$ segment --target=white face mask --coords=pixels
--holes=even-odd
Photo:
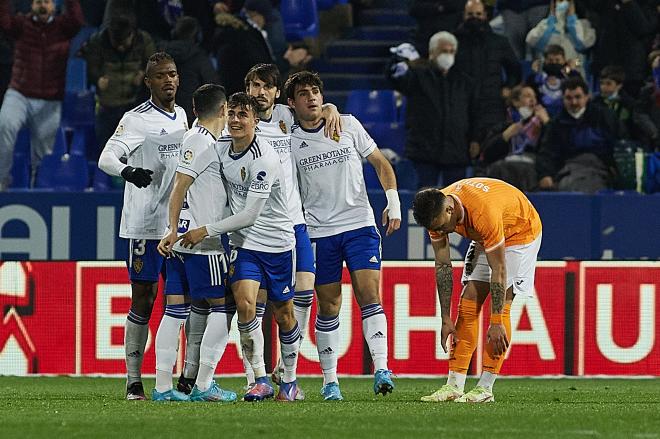
[[[534,110],[531,107],[525,106],[518,108],[518,112],[521,118],[521,120],[526,120],[529,118],[534,114]]]
[[[564,15],[562,14],[568,13],[567,12],[569,8],[569,2],[567,1],[560,1],[556,3],[555,9],[555,13],[559,15]]]
[[[455,61],[455,57],[454,54],[450,54],[444,53],[439,55],[438,55],[435,60],[438,67],[442,70],[447,71],[453,66]]]
[[[586,110],[586,106],[576,112],[573,112],[569,110],[567,110],[570,115],[575,119],[579,119],[584,114]]]

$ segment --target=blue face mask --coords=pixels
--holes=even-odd
[[[555,7],[555,10],[557,14],[563,14],[567,12],[569,8],[569,2],[567,1],[561,1],[557,3]]]

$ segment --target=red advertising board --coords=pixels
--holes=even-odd
[[[567,372],[582,375],[608,374],[623,375],[660,375],[659,316],[656,304],[660,281],[660,263],[542,262],[537,267],[534,298],[515,302],[512,311],[513,339],[502,373],[509,375],[560,375]],[[124,264],[120,262],[0,262],[0,306],[2,310],[0,329],[0,374],[124,374],[123,326],[130,303],[130,288]],[[388,262],[383,265],[381,284],[382,303],[388,321],[389,367],[398,375],[439,375],[447,372],[447,356],[439,346],[440,312],[435,286],[434,268],[431,262]],[[369,373],[369,362],[365,361],[360,310],[353,297],[349,275],[345,272],[342,281],[343,304],[340,320],[339,374]],[[300,374],[320,374],[314,334],[315,303],[302,347],[298,369]],[[227,349],[218,369],[218,373],[242,373],[243,367],[238,351],[238,332],[233,329]],[[144,374],[153,374],[155,362],[153,342],[162,313],[162,299],[159,295],[150,324],[150,335],[143,368]],[[455,288],[453,316],[459,296],[461,267],[457,265],[454,272]],[[575,295],[567,294],[567,274],[575,277]],[[470,371],[478,373],[482,364],[478,348]],[[487,311],[481,326],[482,337],[488,327]],[[276,356],[277,331],[273,331],[273,349]],[[578,366],[567,370],[566,364]],[[176,370],[183,364],[180,357]]]

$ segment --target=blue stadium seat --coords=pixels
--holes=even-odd
[[[319,34],[319,21],[316,0],[283,0],[280,6],[280,10],[285,31],[287,41],[297,41],[302,40],[307,37],[317,37]]]
[[[397,179],[397,186],[399,190],[406,190],[413,191],[417,190],[417,177],[413,162],[407,159],[402,159],[395,164],[395,171]]]
[[[15,189],[27,189],[30,187],[31,173],[31,164],[30,155],[19,153],[14,153],[13,158],[13,162],[11,170],[11,182],[8,188]]]
[[[317,6],[319,11],[327,10],[331,9],[338,3],[337,0],[317,0]]]
[[[31,156],[31,147],[30,132],[28,128],[22,128],[19,132],[15,143],[14,152],[16,154],[23,154],[29,157]]]
[[[377,144],[380,149],[387,148],[394,150],[398,155],[403,155],[404,151],[406,135],[405,127],[402,123],[394,122],[368,122],[363,124],[365,128]]]
[[[74,92],[87,90],[87,74],[86,70],[87,68],[85,60],[80,58],[69,58],[67,62],[66,78],[65,85],[65,90]]]
[[[66,91],[65,94],[62,107],[62,120],[61,124],[66,127],[94,126],[95,122],[95,99],[94,92],[90,90],[82,90],[78,91]]]
[[[363,174],[367,190],[376,189],[382,189],[382,186],[378,178],[377,172],[373,166],[367,161],[363,161]]]
[[[393,90],[354,90],[349,93],[346,105],[346,112],[350,113],[357,117],[361,122],[397,122],[399,119],[396,96]]]
[[[37,172],[35,187],[42,189],[81,191],[87,187],[88,181],[88,164],[86,158],[82,156],[65,154],[63,155],[52,154],[44,157]]]
[[[91,37],[91,35],[98,31],[98,28],[93,26],[83,26],[70,42],[69,51],[69,58],[72,58],[76,56],[76,54],[84,43]]]

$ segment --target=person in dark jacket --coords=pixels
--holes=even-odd
[[[456,35],[460,49],[457,51],[455,69],[461,70],[480,84],[480,124],[484,128],[504,122],[506,115],[504,97],[508,97],[509,90],[521,81],[521,70],[520,65],[509,43],[505,37],[494,34],[487,21],[486,11],[483,3],[478,0],[469,0],[465,6],[463,21],[456,31]],[[503,73],[507,79],[503,81]]]
[[[128,10],[127,12],[117,12],[110,18],[108,27],[93,35],[81,49],[81,56],[86,59],[88,82],[96,86],[97,99],[99,104],[96,116],[96,135],[98,143],[102,148],[113,134],[123,114],[133,108],[144,93],[144,68],[149,58],[155,51],[155,46],[149,34],[136,28],[136,17]]]
[[[478,155],[478,149],[474,147],[478,130],[477,100],[478,98],[477,83],[464,73],[453,68],[454,59],[458,44],[454,35],[443,31],[432,36],[429,42],[429,56],[427,60],[393,62],[389,70],[389,77],[395,88],[407,96],[407,112],[406,116],[407,138],[405,151],[406,155],[413,163],[417,172],[419,187],[436,186],[442,173],[442,187],[465,177],[470,158]]]
[[[512,47],[517,58],[521,60],[525,58],[527,48],[526,37],[530,30],[536,26],[540,21],[548,15],[549,7],[552,0],[498,0],[498,9],[501,13],[504,23],[505,33]]]
[[[211,62],[208,55],[200,46],[201,36],[201,30],[198,22],[194,17],[183,16],[177,22],[173,31],[173,39],[168,42],[163,42],[159,45],[159,49],[173,56],[176,63],[180,80],[176,98],[176,103],[185,109],[188,119],[189,126],[192,126],[195,116],[192,110],[192,95],[197,88],[206,83],[218,83],[218,75]]]
[[[587,0],[594,15],[592,19],[598,38],[593,53],[592,72],[596,73],[608,65],[619,65],[624,67],[626,75],[624,90],[634,98],[638,96],[647,74],[646,67],[647,45],[653,37],[656,25],[656,19],[655,0]]]
[[[55,5],[53,0],[33,0],[31,13],[11,15],[9,11],[9,0],[0,0],[0,30],[15,43],[11,81],[4,97],[0,111],[0,191],[6,186],[12,164],[13,150],[17,135],[22,126],[27,124],[31,132],[32,166],[35,171],[43,156],[51,152],[61,117],[61,105],[64,94],[65,76],[70,41],[76,34],[84,22],[82,13],[78,0],[66,0],[64,13],[55,16]]]
[[[512,89],[510,97],[510,105],[508,109],[508,120],[492,128],[483,144],[481,156],[483,164],[487,166],[484,174],[489,177],[500,179],[509,183],[524,191],[534,190],[538,183],[535,167],[536,161],[536,154],[546,126],[550,121],[548,113],[544,107],[537,102],[536,95],[531,86],[519,85]]]
[[[588,86],[582,78],[574,77],[566,80],[562,85],[564,107],[557,117],[552,120],[548,126],[537,155],[537,169],[540,189],[557,189],[561,191],[572,191],[594,193],[603,189],[612,188],[616,170],[613,154],[614,145],[618,138],[618,125],[615,115],[608,109],[589,102]]]
[[[428,56],[428,42],[430,37],[434,34],[440,31],[444,31],[453,32],[462,20],[464,8],[466,0],[413,0],[408,12],[417,22],[417,27],[414,34],[414,44],[420,55],[424,58]]]

